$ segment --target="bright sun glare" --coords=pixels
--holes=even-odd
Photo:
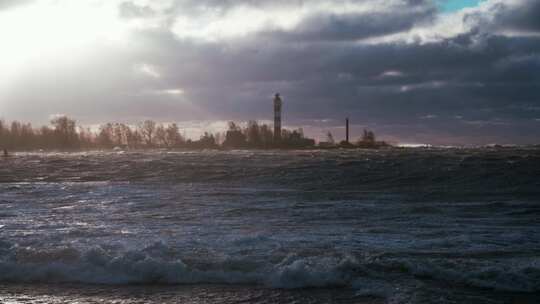
[[[25,5],[5,11],[0,11],[0,36],[2,40],[0,63],[0,77],[5,80],[30,66],[35,66],[41,63],[52,62],[56,64],[67,58],[71,60],[94,43],[113,42],[121,41],[125,36],[127,26],[118,19],[116,9],[110,4],[97,3],[91,4],[74,1],[41,1],[31,5]]]

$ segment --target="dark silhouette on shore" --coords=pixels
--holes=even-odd
[[[346,143],[349,143],[349,118],[346,118],[346,140],[345,138]]]
[[[389,146],[385,143],[376,141],[375,134],[371,131],[365,130],[361,139],[354,144],[344,141],[336,145],[331,133],[328,134],[328,140],[317,145],[314,139],[306,138],[302,128],[291,130],[282,128],[278,141],[276,142],[272,126],[265,124],[260,124],[256,121],[249,121],[244,128],[234,122],[229,122],[228,130],[213,134],[206,132],[202,134],[198,140],[187,139],[182,134],[177,124],[160,124],[150,120],[145,121],[133,126],[121,123],[106,123],[101,125],[97,131],[77,125],[76,121],[66,116],[61,116],[51,120],[51,125],[38,128],[33,128],[31,124],[14,121],[9,125],[0,120],[0,147],[4,147],[1,155],[8,156],[8,150],[21,151],[44,150],[55,150],[70,151],[100,149],[205,149],[299,149],[320,148],[324,149],[345,148],[379,148]]]
[[[274,139],[275,143],[279,143],[281,140],[282,130],[281,125],[281,121],[282,105],[283,103],[279,93],[276,93],[273,101],[274,111]]]
[[[112,149],[116,150],[164,148],[169,149],[216,149],[220,148],[231,149],[300,149],[319,148],[323,149],[344,148],[379,148],[389,146],[384,142],[377,142],[372,131],[365,130],[362,139],[355,144],[349,143],[349,118],[346,118],[346,139],[339,144],[335,144],[332,134],[328,132],[328,140],[317,145],[314,139],[306,138],[302,128],[291,130],[282,128],[282,115],[283,101],[278,92],[273,98],[274,119],[273,132],[271,126],[252,120],[243,128],[235,122],[230,122],[226,132],[213,134],[206,132],[197,140],[186,139],[181,133],[177,124],[161,124],[148,120],[139,123],[136,127],[121,123],[107,123],[100,126],[98,132],[77,125],[76,121],[66,116],[58,116],[50,121],[50,126],[43,126],[38,129],[34,129],[31,124],[14,121],[9,126],[0,119],[0,146],[5,147],[2,155],[7,156],[7,149],[18,150],[67,150]]]

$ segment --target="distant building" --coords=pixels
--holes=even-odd
[[[279,93],[278,92],[275,96],[274,101],[274,141],[278,143],[281,139],[281,118],[282,104],[282,100]]]

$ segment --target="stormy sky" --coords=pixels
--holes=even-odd
[[[271,120],[272,95],[279,91],[284,99],[284,124],[293,127],[302,126],[309,135],[322,139],[327,131],[342,139],[344,117],[350,117],[354,135],[368,127],[382,138],[397,143],[428,143],[442,145],[503,143],[540,143],[540,1],[536,0],[260,0],[79,0],[0,0],[0,117],[6,120],[18,119],[43,125],[54,114],[68,114],[86,126],[111,121],[133,123],[145,119],[178,123],[188,129],[219,129],[228,120]]]

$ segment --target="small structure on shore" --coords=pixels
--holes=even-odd
[[[345,120],[345,139],[338,143],[334,141],[332,134],[329,131],[327,134],[327,140],[319,142],[318,148],[325,149],[337,149],[341,148],[346,149],[354,149],[358,148],[369,149],[377,149],[382,148],[391,147],[389,144],[383,141],[377,141],[374,132],[369,130],[365,129],[361,138],[357,141],[353,143],[350,142],[350,121],[348,117]]]
[[[348,145],[349,142],[349,118],[346,118],[346,140],[345,140]]]
[[[352,143],[351,145],[349,138],[350,140],[349,134],[350,136],[349,127],[349,118],[346,118],[345,121],[345,132],[346,132],[345,136],[345,140],[340,142],[339,147],[344,148],[353,148],[355,147]]]

